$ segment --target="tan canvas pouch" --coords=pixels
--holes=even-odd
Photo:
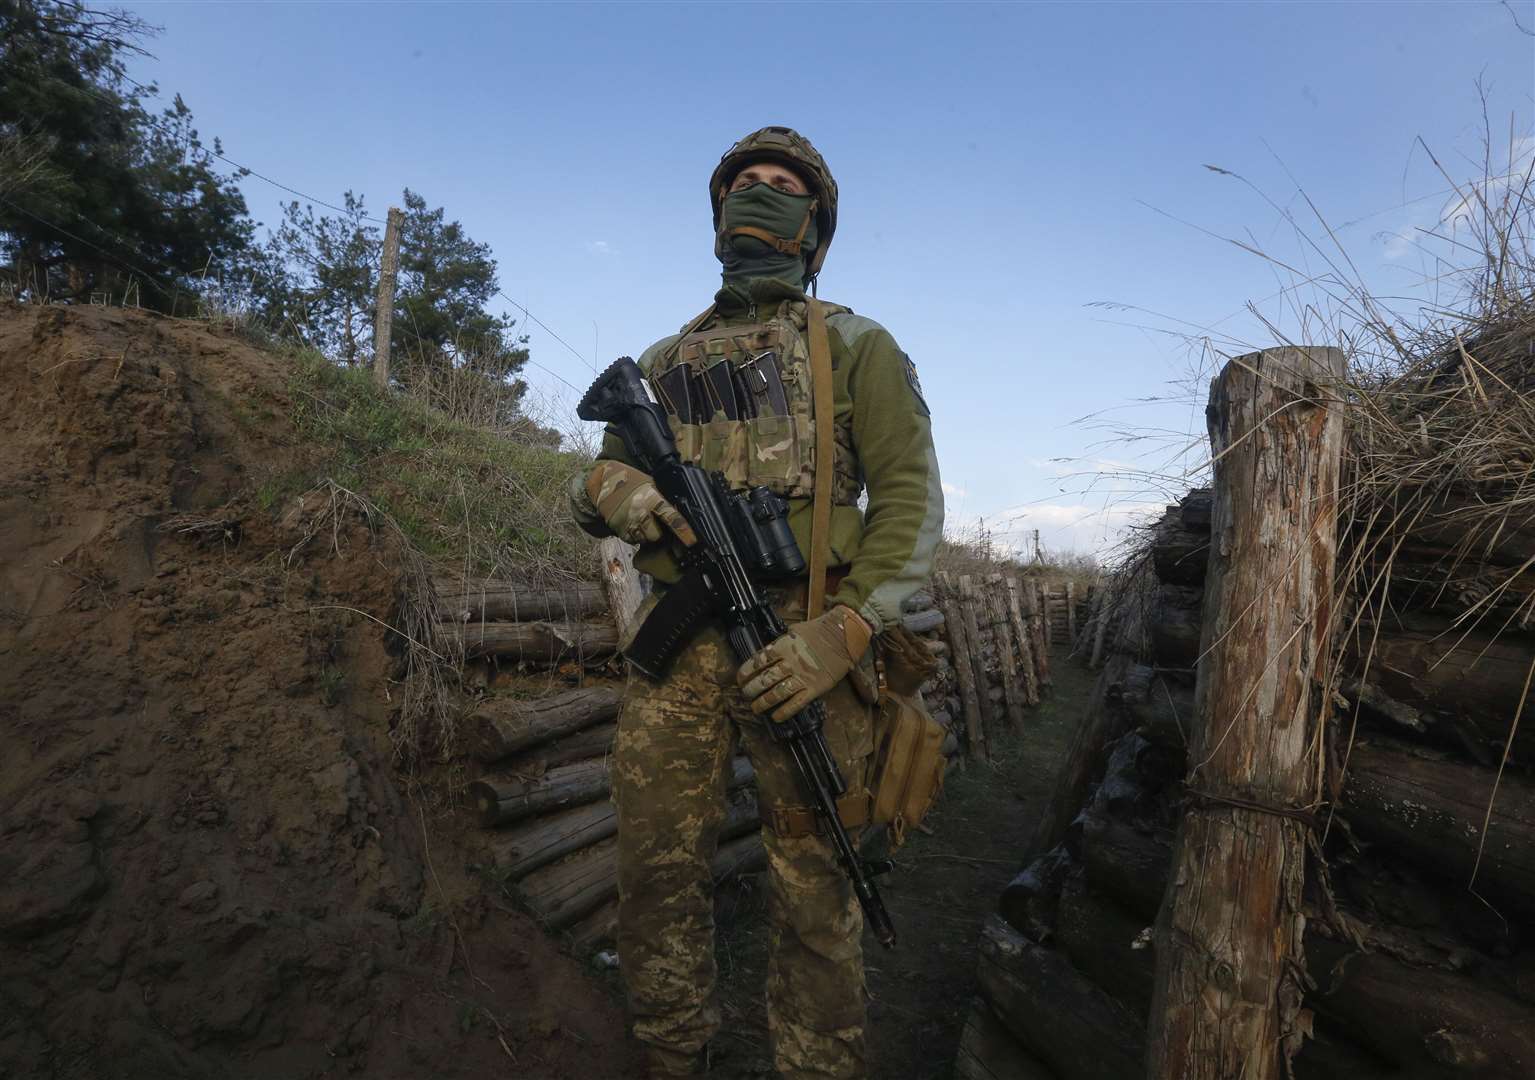
[[[929,716],[916,699],[892,692],[887,688],[881,698],[876,746],[869,783],[871,795],[870,823],[887,825],[892,851],[904,843],[908,830],[919,825],[936,801],[942,789],[946,762],[941,750],[947,732]]]
[[[870,823],[887,825],[892,851],[904,843],[908,830],[919,825],[941,794],[946,764],[942,748],[947,732],[927,713],[917,689],[935,665],[922,642],[903,627],[880,635],[878,642],[879,703],[875,720],[875,751],[871,759],[867,784],[871,794]]]

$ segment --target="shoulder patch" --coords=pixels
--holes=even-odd
[[[925,399],[920,383],[915,365],[908,355],[903,352],[902,356],[907,381],[915,397],[920,413],[925,417],[930,417],[930,411]]]

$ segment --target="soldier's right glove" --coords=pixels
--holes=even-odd
[[[685,545],[696,544],[696,535],[678,510],[661,495],[650,476],[621,462],[605,460],[597,463],[588,476],[585,487],[593,503],[615,536],[631,544],[660,542],[667,530]]]
[[[850,608],[839,604],[815,619],[793,624],[784,635],[772,642],[740,666],[736,679],[754,714],[771,713],[772,720],[784,723],[840,682],[860,660],[869,647],[873,632],[869,624]]]

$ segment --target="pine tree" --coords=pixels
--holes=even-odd
[[[222,174],[192,124],[191,112],[179,97],[157,117],[144,107],[158,88],[134,83],[125,75],[124,58],[143,51],[140,42],[158,31],[127,11],[99,11],[61,0],[0,0],[0,275],[21,298],[84,301],[95,295],[135,294],[142,304],[171,312],[193,306],[204,274],[239,269],[249,250],[254,229],[234,176]]]

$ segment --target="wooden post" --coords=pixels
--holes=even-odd
[[[1039,595],[1034,583],[1026,579],[1021,583],[1010,577],[1007,584],[1011,592],[1019,595],[1022,612],[1028,626],[1036,667],[1038,688],[1041,694],[1051,685],[1047,639],[1044,630],[1044,622],[1039,609]]]
[[[997,729],[997,718],[991,695],[978,614],[979,600],[969,575],[961,575],[959,579],[960,611],[965,623],[966,634],[971,644],[970,656],[981,707],[984,726],[988,735]]]
[[[1332,403],[1346,367],[1341,349],[1285,347],[1236,358],[1213,381],[1207,415],[1215,469],[1214,515],[1185,809],[1156,934],[1157,978],[1148,1031],[1147,1076],[1153,1080],[1272,1080],[1283,1076],[1310,1023],[1300,1008],[1305,980],[1302,893],[1306,855],[1305,820],[1321,803],[1318,725],[1324,721],[1331,685],[1329,644],[1344,411]]]
[[[1064,594],[1064,601],[1066,609],[1067,640],[1069,645],[1074,649],[1077,637],[1077,624],[1076,601],[1073,582],[1069,580],[1065,583]]]
[[[391,206],[388,210],[380,270],[375,317],[374,352],[374,379],[379,387],[388,389],[390,374],[389,363],[393,308],[398,267],[400,234],[403,223],[403,211]]]
[[[601,541],[598,548],[599,563],[602,585],[617,627],[619,642],[626,642],[638,608],[643,598],[643,592],[638,574],[633,565],[634,548],[617,538],[609,537]]]
[[[949,634],[954,672],[959,686],[963,708],[969,757],[974,760],[982,760],[986,757],[985,736],[979,695],[971,659],[971,649],[977,646],[968,639],[965,623],[945,572],[940,571],[936,576],[939,586],[939,605],[945,617],[945,627]]]
[[[1053,629],[1054,615],[1051,594],[1043,581],[1036,581],[1035,585],[1038,595],[1043,623],[1045,647],[1048,649],[1053,647]]]
[[[1023,723],[1024,695],[1015,658],[1013,638],[1000,583],[1000,573],[988,577],[982,594],[997,650],[1008,726],[1015,731],[1021,730]]]
[[[1038,669],[1028,625],[1020,607],[1015,579],[994,575],[992,581],[1011,627],[1012,634],[1017,643],[1019,659],[1019,675],[1023,693],[1023,704],[1028,707],[1038,706],[1039,700]]]

